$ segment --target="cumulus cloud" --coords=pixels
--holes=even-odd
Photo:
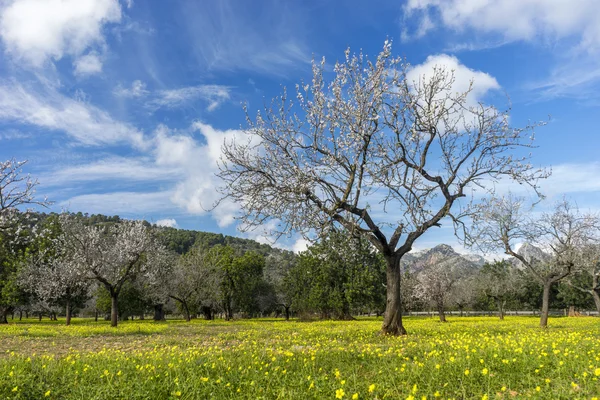
[[[74,70],[75,75],[82,76],[87,76],[97,74],[102,71],[102,62],[100,58],[97,53],[93,52],[92,53],[82,56],[75,60],[74,65],[75,69]]]
[[[455,81],[449,91],[453,93],[457,92],[462,93],[467,91],[472,81],[472,90],[467,98],[467,105],[472,106],[477,105],[489,91],[501,88],[496,79],[489,74],[471,69],[464,65],[454,56],[443,54],[429,56],[422,64],[411,67],[407,75],[408,82],[428,82],[431,78],[435,68],[443,68],[448,72],[453,71]]]
[[[6,52],[17,59],[25,61],[33,66],[40,67],[49,59],[60,60],[64,55],[79,56],[91,46],[104,43],[102,30],[104,25],[110,23],[118,23],[121,19],[121,7],[118,0],[10,0],[3,3],[0,7],[0,33]]]
[[[155,225],[161,227],[166,227],[175,228],[177,227],[177,223],[175,219],[171,218],[172,219],[161,219],[157,221],[156,221]]]
[[[593,0],[529,0],[525,1],[503,0],[481,0],[477,1],[459,0],[409,0],[404,8],[408,16],[417,15],[422,21],[416,35],[423,35],[439,26],[444,26],[459,32],[471,29],[484,33],[501,35],[507,40],[554,40],[572,37],[577,39],[582,47],[588,50],[600,49],[600,2]]]
[[[125,143],[131,144],[138,148],[144,148],[146,144],[142,132],[128,124],[114,120],[107,112],[92,105],[64,96],[53,88],[47,87],[37,90],[32,90],[15,81],[0,82],[0,119],[12,121],[47,129],[60,131],[64,132],[81,144],[88,145],[95,145]]]
[[[311,245],[311,242],[303,238],[299,238],[293,245],[292,247],[292,251],[296,253],[299,253],[304,251],[307,250],[308,246]]]
[[[226,200],[219,202],[221,195],[216,191],[220,183],[215,175],[218,170],[218,162],[221,152],[221,146],[225,140],[242,137],[243,133],[237,130],[220,131],[207,124],[196,122],[191,128],[192,132],[203,136],[202,142],[198,141],[192,135],[170,130],[165,126],[161,126],[156,130],[154,155],[158,166],[162,167],[179,168],[183,171],[182,178],[175,187],[170,199],[176,204],[191,214],[202,215],[210,210],[213,217],[221,227],[227,226],[234,222],[235,215],[239,209],[238,205]],[[219,201],[218,207],[212,208]]]

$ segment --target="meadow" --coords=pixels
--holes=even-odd
[[[431,318],[410,317],[406,321],[409,337],[385,337],[378,333],[382,321],[374,318],[340,322],[332,321],[304,322],[273,320],[203,321],[130,321],[121,323],[118,328],[110,328],[109,322],[75,319],[69,328],[58,322],[28,320],[0,326],[0,399],[233,399],[502,399],[525,398],[550,399],[598,399],[600,395],[600,318],[552,318],[548,329],[539,329],[537,317],[507,317],[503,322],[491,317],[454,317],[444,325]]]

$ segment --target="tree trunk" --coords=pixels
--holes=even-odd
[[[186,320],[186,322],[190,322],[191,320],[191,318],[189,308],[186,301],[182,301],[182,304],[184,312],[184,316]]]
[[[117,327],[118,323],[119,314],[118,311],[118,294],[116,293],[111,293],[111,327]]]
[[[600,290],[592,290],[591,294],[592,294],[596,308],[598,312],[598,317],[600,317]]]
[[[38,315],[38,320],[41,321],[42,321],[42,312],[39,312]]]
[[[98,314],[99,314],[97,309],[96,311],[95,309],[95,322],[99,321],[98,320]]]
[[[497,301],[498,309],[498,315],[500,320],[504,320],[504,305],[502,300],[498,299]]]
[[[154,306],[154,318],[153,316],[154,321],[164,321],[165,319],[164,309],[163,304],[157,304],[155,305]]]
[[[286,321],[289,321],[290,315],[290,306],[284,306],[285,318]]]
[[[549,310],[550,294],[552,283],[551,281],[544,283],[543,291],[542,306],[540,317],[540,327],[545,328],[547,327],[548,321]]]
[[[20,311],[19,314],[19,321],[21,321],[22,320],[23,312],[24,311]]]
[[[66,305],[66,326],[69,326],[71,322],[71,307],[70,302],[71,301],[67,300]]]
[[[574,305],[570,305],[568,311],[568,316],[571,317],[575,317],[575,307]]]
[[[442,302],[438,302],[437,304],[437,308],[440,322],[444,323],[447,322],[446,319],[444,308],[444,306]]]
[[[0,315],[0,324],[8,324],[8,322],[7,317],[11,310],[11,308],[9,307],[4,309],[3,309],[1,314]]]
[[[401,292],[400,285],[401,279],[400,262],[401,256],[390,256],[385,258],[387,263],[386,276],[387,289],[386,300],[386,307],[382,329],[382,333],[390,335],[406,335],[407,333],[402,323],[402,315]]]

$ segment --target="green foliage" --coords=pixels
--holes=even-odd
[[[366,240],[359,238],[352,238],[338,232],[333,232],[300,255],[297,265],[292,268],[286,282],[294,289],[294,309],[305,312],[316,312],[327,318],[333,317],[341,319],[350,318],[353,312],[368,311],[381,308],[381,304],[384,300],[385,289],[383,285],[385,281],[385,262],[372,248]]]

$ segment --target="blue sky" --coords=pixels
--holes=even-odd
[[[552,167],[553,176],[542,185],[548,204],[567,195],[582,208],[595,210],[600,196],[600,136],[596,128],[600,104],[600,2],[593,0],[494,0],[324,1],[285,2],[277,1],[232,1],[0,0],[0,158],[28,159],[26,171],[39,180],[38,193],[55,202],[51,209],[122,215],[187,228],[262,239],[263,232],[239,233],[232,218],[236,211],[233,205],[206,211],[217,198],[215,171],[221,142],[245,124],[242,102],[255,111],[286,87],[310,78],[310,59],[325,57],[329,66],[342,57],[346,47],[375,56],[387,38],[393,41],[394,54],[403,56],[420,72],[438,63],[455,69],[458,83],[474,78],[477,100],[507,105],[506,95],[510,96],[514,126],[551,118],[546,126],[538,129],[533,161],[537,166]],[[443,242],[456,245],[451,230],[442,228],[423,236],[417,247],[424,248]],[[284,238],[278,245],[290,248],[303,246],[298,237]]]

